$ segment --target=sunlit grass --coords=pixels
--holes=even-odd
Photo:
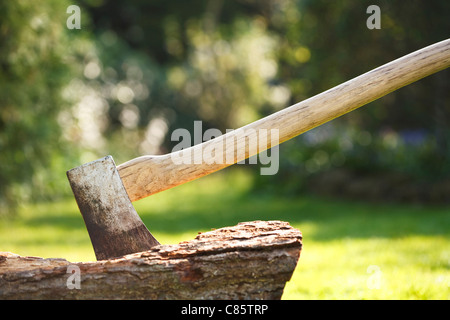
[[[70,261],[95,261],[95,255],[92,249],[89,237],[82,218],[73,199],[58,202],[32,205],[21,208],[19,217],[13,220],[0,220],[0,251],[10,251],[25,256],[37,256],[47,258],[64,258]]]
[[[289,222],[304,233],[303,248],[297,268],[283,295],[283,299],[450,299],[450,207],[430,207],[413,205],[371,204],[317,198],[309,196],[287,197],[249,193],[252,180],[250,176],[230,169],[224,174],[215,174],[137,202],[135,206],[146,225],[162,244],[172,244],[194,238],[198,232],[233,225],[241,221],[262,220],[281,220]],[[0,251],[9,251],[22,255],[65,258],[70,261],[96,261],[83,220],[73,199],[68,200],[23,207],[17,219],[0,221]]]
[[[442,237],[434,237],[413,236],[397,239],[345,239],[305,244],[301,258],[292,279],[285,288],[284,299],[448,299],[450,295],[450,278],[448,248],[449,240]]]

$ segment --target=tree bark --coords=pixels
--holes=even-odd
[[[290,279],[299,259],[302,246],[302,234],[286,222],[276,221],[254,221],[241,223],[233,227],[227,227],[200,234],[193,240],[173,245],[159,245],[148,251],[127,255],[117,259],[72,263],[64,259],[46,259],[35,257],[22,257],[12,253],[0,252],[0,299],[235,299],[280,299],[286,283]]]

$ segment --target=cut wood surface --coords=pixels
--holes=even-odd
[[[286,283],[290,279],[299,259],[302,246],[302,233],[283,221],[254,221],[240,223],[236,226],[223,228],[199,234],[195,239],[174,245],[159,245],[148,251],[127,255],[117,259],[92,262],[70,262],[64,259],[29,257],[23,257],[9,252],[0,252],[0,299],[280,299]]]

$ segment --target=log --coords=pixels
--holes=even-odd
[[[240,223],[232,227],[227,227],[198,234],[195,239],[174,245],[159,245],[147,251],[127,255],[116,259],[73,263],[63,259],[54,258],[24,257],[12,253],[0,252],[0,299],[164,299],[168,300],[187,299],[191,300],[200,299],[280,299],[286,283],[290,279],[299,259],[302,246],[302,233],[283,221],[254,221]]]

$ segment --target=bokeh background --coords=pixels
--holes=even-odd
[[[0,92],[0,201],[3,214],[21,201],[46,197],[58,197],[69,193],[64,173],[66,169],[111,153],[118,163],[139,155],[167,153],[172,149],[171,132],[178,127],[193,130],[193,120],[203,120],[203,128],[234,129],[316,94],[403,55],[448,37],[450,5],[447,1],[380,1],[376,3],[381,9],[381,30],[366,28],[368,1],[251,1],[195,0],[187,2],[173,1],[111,1],[103,0],[69,1],[44,0],[37,3],[26,1],[1,1]],[[449,110],[450,106],[449,71],[443,71],[391,94],[362,108],[281,146],[280,173],[272,177],[261,177],[255,187],[295,194],[306,191],[378,200],[448,202],[450,189]],[[66,7],[76,3],[81,9],[81,30],[66,28]]]
[[[208,0],[173,1],[151,0],[50,0],[32,1],[0,1],[0,215],[3,222],[30,217],[29,205],[61,203],[73,197],[64,172],[83,163],[111,154],[118,164],[142,154],[161,154],[170,152],[176,142],[170,140],[171,132],[178,128],[193,130],[193,120],[203,120],[203,128],[234,129],[314,95],[406,54],[450,37],[450,1],[412,1]],[[399,206],[405,213],[411,204],[425,209],[422,218],[427,220],[428,208],[439,208],[438,230],[434,234],[448,240],[449,229],[448,211],[450,200],[450,71],[444,70],[390,94],[362,108],[304,134],[280,146],[280,167],[277,175],[261,177],[258,165],[238,165],[248,178],[231,180],[230,184],[245,183],[241,191],[254,200],[240,200],[236,203],[264,203],[273,211],[280,210],[279,199],[294,201],[311,196],[318,205],[324,201],[346,201],[358,204],[359,211],[377,204]],[[368,30],[366,7],[374,4],[381,8],[381,29]],[[70,15],[65,9],[74,4],[81,8],[81,29],[67,29],[66,22]],[[439,265],[448,271],[449,257],[447,249],[441,247]],[[194,219],[199,229],[209,226]],[[5,243],[6,249],[22,247]],[[223,192],[224,180],[216,190]],[[231,175],[234,167],[225,170]],[[69,229],[69,221],[62,224]]]

